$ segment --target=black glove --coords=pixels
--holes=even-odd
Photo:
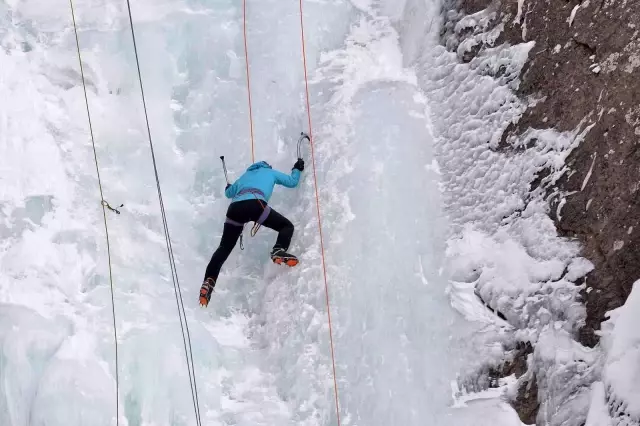
[[[231,186],[228,182],[225,188],[225,191]]]
[[[299,171],[303,171],[304,169],[304,160],[300,158],[296,161],[296,162],[293,167],[293,169],[298,169]]]

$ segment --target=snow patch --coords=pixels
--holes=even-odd
[[[640,375],[640,330],[638,326],[640,319],[640,281],[636,281],[633,285],[630,295],[624,305],[608,313],[610,319],[603,324],[604,335],[602,340],[606,355],[603,376],[608,410],[612,418],[612,425],[632,425],[640,423],[640,385],[638,379]]]
[[[606,403],[604,384],[600,381],[596,381],[591,386],[591,398],[585,426],[612,426]]]
[[[595,163],[597,156],[597,152],[594,152],[594,154],[592,162],[586,176],[585,177],[582,183],[581,188],[582,192],[585,188],[592,174]]]
[[[581,5],[580,4],[576,4],[578,5],[575,5],[571,12],[569,17],[567,20],[569,27],[571,27],[577,12]]]
[[[484,47],[465,64],[460,61],[462,52],[484,37],[491,41],[501,30],[498,25],[492,29],[478,25],[465,33],[473,35],[460,42],[457,30],[468,22],[479,22],[474,16],[486,16],[490,13],[486,10],[466,17],[451,12],[456,31],[443,34],[445,48],[424,52],[418,74],[419,83],[429,98],[435,133],[438,138],[437,159],[442,175],[443,196],[451,225],[447,251],[447,268],[450,278],[452,304],[466,317],[486,324],[485,333],[475,336],[475,345],[485,348],[460,381],[474,393],[482,392],[488,385],[488,369],[504,362],[507,353],[520,341],[533,344],[534,353],[530,358],[528,377],[539,377],[539,399],[542,409],[537,421],[555,425],[579,425],[586,417],[589,401],[587,389],[597,376],[597,351],[591,352],[574,341],[573,337],[584,322],[585,311],[579,300],[580,282],[594,265],[581,256],[577,242],[559,237],[549,213],[546,191],[568,172],[567,158],[595,124],[585,118],[573,131],[561,132],[550,129],[528,129],[520,136],[501,141],[508,124],[517,122],[528,106],[515,96],[520,80],[520,73],[533,46],[531,42],[513,46]],[[515,22],[521,22],[523,2],[519,2]],[[552,193],[553,199],[561,201],[567,194]]]

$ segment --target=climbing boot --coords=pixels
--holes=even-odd
[[[199,296],[200,306],[207,307],[214,289],[215,285],[215,281],[211,278],[207,278],[203,283],[200,290],[200,298]]]
[[[271,258],[273,262],[280,265],[283,264],[291,267],[296,266],[299,262],[298,258],[295,256],[286,252],[283,248],[274,248],[271,253]]]

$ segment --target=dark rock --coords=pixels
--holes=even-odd
[[[560,235],[579,239],[583,246],[583,255],[594,263],[595,268],[586,278],[586,289],[580,294],[587,310],[587,321],[576,337],[583,344],[592,347],[599,343],[597,332],[606,312],[622,305],[628,296],[634,281],[640,277],[640,153],[640,85],[636,82],[640,69],[640,3],[604,0],[586,3],[574,1],[524,0],[519,21],[516,1],[461,0],[456,8],[467,15],[487,8],[498,12],[493,24],[503,23],[504,30],[498,42],[513,44],[534,40],[536,44],[522,73],[518,95],[524,99],[542,99],[527,110],[518,122],[508,127],[497,149],[504,152],[513,148],[506,142],[530,128],[554,128],[561,131],[574,130],[580,125],[594,125],[567,160],[570,170],[556,185],[557,193],[568,194],[560,218],[553,217]],[[537,407],[537,387],[534,379],[521,387],[514,405],[524,423],[535,422]],[[483,48],[481,46],[465,56],[465,62]],[[577,10],[569,26],[570,15],[577,5]]]

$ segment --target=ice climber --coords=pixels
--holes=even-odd
[[[200,291],[200,304],[204,306],[208,305],[221,268],[235,246],[242,233],[244,225],[251,221],[255,222],[252,234],[256,232],[259,226],[263,225],[278,232],[277,239],[271,253],[271,258],[274,263],[294,266],[298,264],[298,259],[294,255],[287,253],[294,231],[294,226],[288,219],[271,208],[268,203],[276,184],[291,188],[298,186],[301,173],[304,169],[304,162],[300,157],[294,165],[290,176],[272,168],[267,162],[262,161],[252,164],[241,177],[232,184],[227,184],[225,191],[225,196],[232,200],[228,208],[220,245],[214,253],[206,269],[205,278]]]

